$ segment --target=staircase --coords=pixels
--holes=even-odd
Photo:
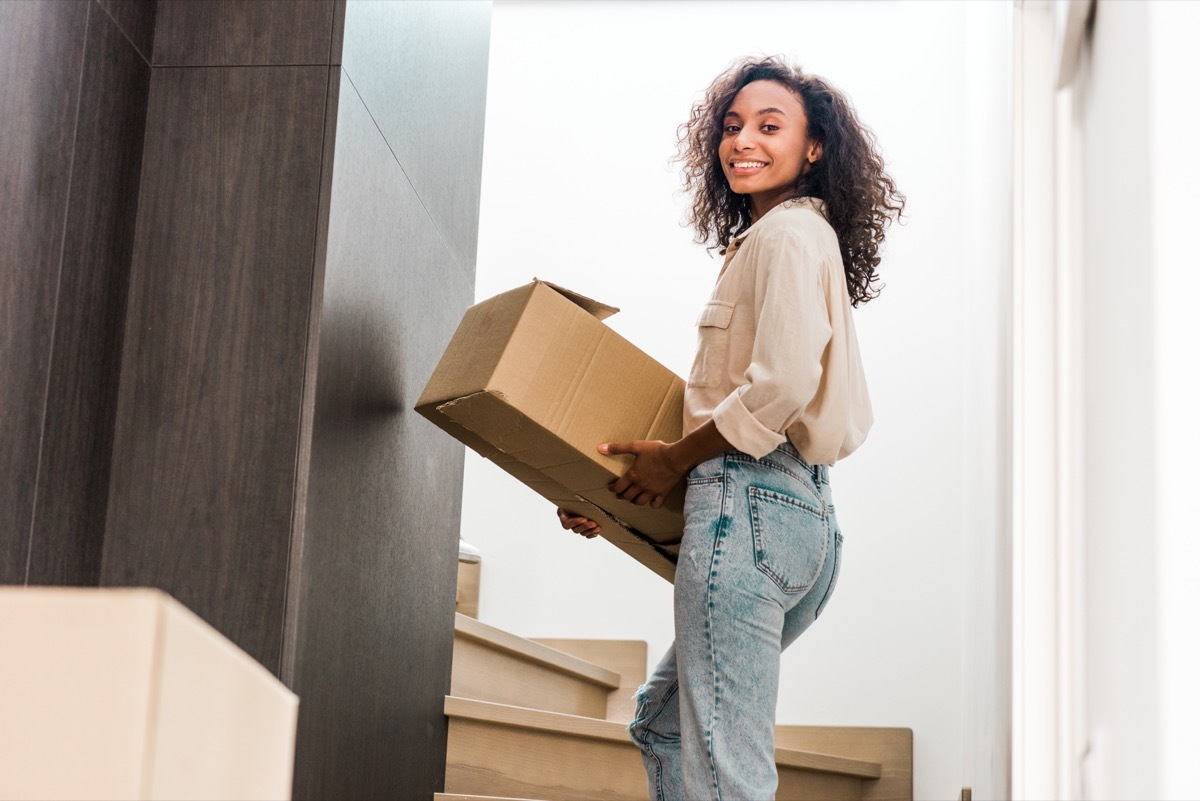
[[[648,797],[645,773],[638,752],[625,731],[634,711],[633,692],[646,678],[646,646],[642,642],[591,640],[528,640],[457,613],[451,693],[444,704],[449,726],[445,792],[436,796],[437,801],[496,801],[500,799],[535,799],[539,801],[645,801]],[[776,761],[779,768],[778,801],[797,799],[866,799],[872,801],[912,801],[912,734],[910,729],[780,726],[777,731]]]

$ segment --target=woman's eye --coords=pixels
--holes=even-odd
[[[766,132],[773,132],[779,130],[779,126],[772,124],[766,124],[762,126],[762,130]]]
[[[732,134],[736,133],[740,130],[740,126],[734,125],[726,125],[723,130],[725,134]]]

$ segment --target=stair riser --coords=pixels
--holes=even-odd
[[[517,799],[489,796],[482,796],[478,795],[435,793],[433,797],[434,801],[536,801],[531,799]]]
[[[496,650],[476,640],[456,635],[454,646],[451,694],[455,696],[601,719],[606,716],[609,689],[552,668]]]
[[[863,793],[863,780],[851,777],[835,776],[800,769],[782,768],[779,772],[779,782],[775,801],[860,801]]]
[[[534,641],[614,671],[620,676],[620,686],[609,693],[606,719],[626,723],[633,719],[636,708],[635,691],[646,681],[647,665],[647,644],[643,641],[621,640],[548,639],[539,638]]]
[[[646,801],[648,794],[645,775],[636,749],[613,741],[600,741],[533,730],[512,728],[484,722],[450,718],[446,774],[446,792],[455,793],[534,798],[550,801]]]
[[[548,801],[645,801],[648,797],[645,773],[637,749],[630,743],[570,736],[479,721],[451,718],[449,728],[446,791],[455,793],[536,798]],[[785,767],[780,769],[777,801],[857,801],[862,798],[863,784],[859,779]]]

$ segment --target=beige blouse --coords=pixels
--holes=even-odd
[[[699,346],[684,395],[684,432],[688,434],[712,418],[721,434],[738,450],[760,459],[789,438],[809,464],[831,464],[853,452],[863,441],[874,421],[854,327],[842,260],[836,234],[824,217],[824,203],[817,198],[799,198],[775,206],[730,244],[713,293],[698,318]]]

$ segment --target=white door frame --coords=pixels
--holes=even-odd
[[[1082,532],[1083,409],[1082,274],[1080,259],[1079,129],[1071,90],[1092,0],[1014,0],[1013,53],[1014,131],[1012,465],[1012,797],[1016,799],[1080,799],[1085,680],[1083,595],[1084,559]]]

